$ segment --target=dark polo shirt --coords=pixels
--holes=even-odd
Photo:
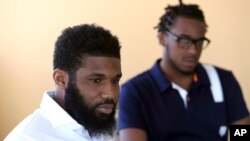
[[[159,64],[160,60],[158,60],[151,69],[140,74],[131,79],[122,85],[119,100],[119,109],[118,124],[119,130],[127,128],[139,128],[145,130],[147,133],[149,141],[205,141],[226,140],[227,135],[226,130],[227,125],[230,123],[245,117],[249,115],[240,87],[232,72],[216,67],[221,82],[224,95],[224,101],[220,102],[215,102],[211,92],[209,79],[206,72],[200,63],[197,65],[196,72],[199,80],[193,82],[188,92],[187,96],[188,98],[186,107],[183,100],[177,90],[173,88],[171,83],[165,76],[161,70]]]

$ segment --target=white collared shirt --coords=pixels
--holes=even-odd
[[[62,108],[54,101],[52,97],[54,96],[54,91],[48,91],[50,92],[45,92],[39,109],[35,110],[32,114],[27,117],[13,129],[5,139],[4,141],[107,141],[112,139],[109,137],[105,137],[91,138],[87,130],[83,126],[79,124]]]

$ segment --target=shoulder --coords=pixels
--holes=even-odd
[[[35,136],[42,132],[38,132],[36,131],[41,129],[41,125],[44,125],[45,123],[43,119],[38,110],[35,111],[35,112],[28,116],[15,127],[8,135],[5,139],[5,141],[9,141],[13,140],[20,141],[27,141],[36,140]],[[36,128],[33,127],[36,126]]]
[[[150,82],[151,80],[150,75],[150,71],[148,70],[146,71],[145,71],[133,77],[128,80],[123,84],[122,83],[122,88],[133,87],[143,87],[145,84]]]
[[[214,65],[215,68],[219,74],[220,75],[232,75],[232,71],[228,69],[217,66]]]
[[[151,91],[153,91],[154,84],[151,82],[153,81],[149,70],[147,70],[131,78],[123,84],[121,85],[120,98],[121,99],[137,99],[141,101],[142,99],[141,97],[143,94],[145,99],[145,94],[146,94]]]
[[[225,84],[236,83],[234,82],[238,83],[232,71],[231,70],[216,66],[214,66],[217,72],[222,83],[222,85]]]
[[[201,64],[204,65],[208,65],[214,67],[219,76],[222,81],[225,80],[229,79],[230,78],[234,77],[234,75],[231,70],[224,68],[214,65],[206,64]]]
[[[241,93],[241,89],[239,84],[238,81],[235,76],[231,70],[220,67],[213,65],[213,66],[215,69],[219,77],[220,82],[223,88],[224,93],[228,93],[227,94],[235,92],[240,93]]]

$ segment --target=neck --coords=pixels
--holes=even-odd
[[[166,77],[172,82],[178,85],[187,90],[189,89],[193,80],[194,74],[194,72],[190,73],[185,73],[181,71],[174,66],[167,62],[163,59],[160,63],[160,66]]]
[[[63,95],[64,92],[58,87],[60,86],[56,86],[55,89],[55,95],[54,99],[64,110],[64,93]]]

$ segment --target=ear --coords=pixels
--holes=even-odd
[[[158,36],[159,44],[163,46],[164,48],[165,46],[165,41],[166,35],[164,33],[160,32],[159,31]]]
[[[68,78],[68,73],[60,69],[55,69],[53,74],[53,78],[56,85],[64,89],[67,87],[68,80],[69,76]]]

